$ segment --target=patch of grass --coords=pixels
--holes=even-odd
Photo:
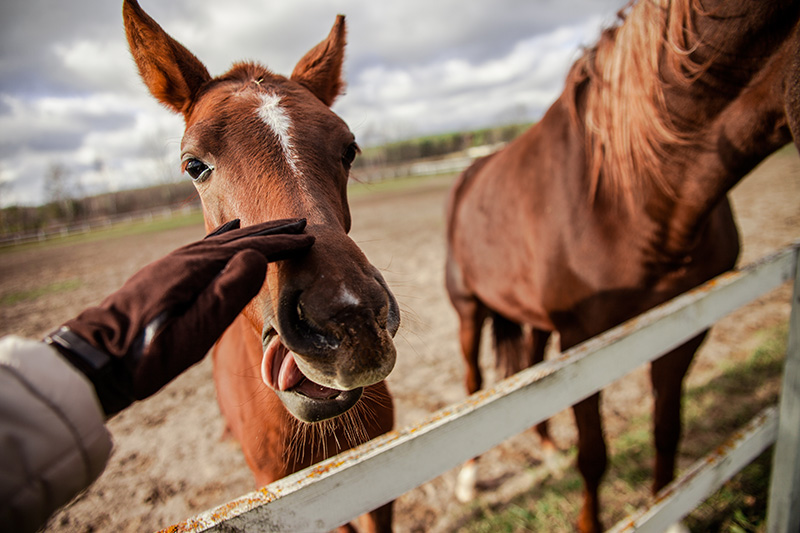
[[[507,502],[491,506],[478,500],[473,506],[471,517],[457,530],[470,533],[479,533],[543,531],[570,531],[574,529],[574,523],[582,502],[582,481],[576,469],[570,468],[565,471],[563,476],[557,479],[551,477],[539,484],[529,493],[520,495]],[[575,448],[570,453],[574,458]]]
[[[405,192],[413,190],[420,187],[439,186],[446,188],[450,187],[457,173],[448,173],[442,174],[419,176],[412,176],[381,181],[373,183],[353,181],[348,185],[348,196],[351,198],[359,198],[368,196],[372,194]]]
[[[56,246],[71,245],[113,239],[126,236],[160,232],[195,225],[203,226],[203,215],[199,211],[186,214],[177,214],[169,218],[161,218],[157,217],[150,220],[142,220],[119,223],[108,227],[92,230],[84,233],[68,235],[61,237],[56,237],[45,241],[29,243],[19,245],[0,248],[0,254],[41,249]]]
[[[737,365],[724,362],[722,374],[714,380],[686,391],[683,402],[684,438],[682,454],[697,458],[708,453],[725,440],[725,435],[747,423],[756,414],[766,407],[777,402],[780,378],[782,371],[788,337],[788,324],[784,324],[761,331],[757,334],[762,340],[747,360]]]
[[[643,486],[649,486],[652,474],[652,464],[654,457],[652,442],[651,420],[649,416],[642,416],[631,422],[632,429],[616,438],[610,445],[614,451],[609,460],[609,477],[618,480],[626,485],[626,489],[633,492],[640,491]]]
[[[694,395],[714,394],[719,397],[718,403],[725,407],[714,409],[712,418],[720,418],[716,424],[721,424],[730,431],[743,425],[766,406],[777,402],[780,382],[788,339],[788,324],[784,324],[759,332],[763,340],[745,363],[736,367],[731,366],[717,381],[716,391],[707,386],[690,391],[689,403]],[[692,532],[717,532],[746,533],[766,531],[766,513],[771,471],[772,448],[763,453],[752,463],[736,475],[688,516],[685,522]],[[686,424],[706,425],[695,417]],[[764,386],[769,382],[773,384],[769,387]],[[707,444],[708,449],[715,444]]]
[[[763,340],[746,361],[738,365],[723,363],[722,374],[711,382],[687,390],[684,396],[684,436],[680,454],[686,460],[695,461],[708,453],[727,439],[729,434],[743,425],[765,407],[776,402],[788,335],[788,325],[784,324],[759,332]],[[477,501],[470,516],[459,530],[468,532],[573,531],[582,500],[582,481],[574,464],[567,467],[561,479],[548,478],[528,493],[520,495],[508,502],[492,506]],[[629,430],[609,441],[609,466],[602,487],[603,520],[606,526],[611,526],[648,502],[654,454],[652,440],[652,416],[646,415],[632,419]],[[714,532],[747,533],[765,531],[766,504],[771,466],[771,451],[767,451],[710,497],[685,520],[692,532]]]
[[[10,306],[21,302],[34,300],[46,294],[68,292],[76,289],[82,285],[81,281],[77,279],[68,280],[57,282],[33,289],[22,291],[15,291],[0,297],[0,306]]]
[[[753,533],[766,531],[766,508],[770,482],[772,450],[768,450],[760,455],[757,459],[726,483],[723,487],[704,502],[687,517],[685,523],[690,530],[695,533],[729,532],[734,533]]]

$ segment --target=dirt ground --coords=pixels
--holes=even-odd
[[[116,443],[110,465],[96,484],[54,517],[46,530],[57,532],[123,531],[137,532],[162,528],[253,490],[254,483],[235,442],[220,439],[223,428],[215,397],[208,358],[153,397],[130,408],[108,423]],[[352,200],[353,238],[386,277],[403,310],[403,326],[397,338],[398,363],[388,381],[394,396],[399,427],[410,424],[463,397],[463,367],[457,351],[456,320],[443,287],[444,241],[443,204],[452,176],[425,180],[398,193],[378,192],[359,195]],[[39,336],[120,286],[135,270],[184,243],[202,236],[202,227],[191,227],[103,242],[0,255],[0,333]],[[744,244],[741,265],[800,238],[800,161],[793,150],[783,150],[760,167],[732,192]],[[788,284],[719,323],[697,358],[688,380],[699,384],[714,378],[718,360],[742,357],[757,331],[787,319],[790,293]],[[396,532],[453,531],[465,508],[452,496],[456,471],[451,471],[402,496],[395,505]],[[531,486],[525,466],[539,462],[536,439],[529,432],[511,439],[487,454],[480,465],[481,498],[503,500]],[[603,406],[609,441],[633,416],[650,409],[649,380],[641,369],[606,390]],[[576,441],[570,412],[556,415],[552,432],[560,447],[567,449]],[[6,296],[47,287],[46,293],[9,304]],[[485,352],[483,363],[491,376],[491,360]]]

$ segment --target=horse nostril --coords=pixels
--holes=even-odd
[[[361,290],[345,285],[323,290],[316,288],[292,291],[282,295],[277,316],[277,328],[285,345],[298,355],[313,358],[331,359],[340,348],[373,343],[383,335],[394,337],[399,327],[400,315],[397,303],[381,276],[372,275],[373,285]]]
[[[339,346],[341,340],[332,335],[326,324],[320,323],[313,318],[313,314],[302,301],[302,291],[296,291],[283,296],[278,307],[276,328],[281,336],[283,342],[289,349],[299,354],[312,357],[326,357]]]
[[[393,338],[399,329],[401,320],[399,306],[396,300],[384,279],[376,269],[375,279],[385,292],[386,302],[386,307],[382,309],[379,318],[380,322],[380,326],[384,328]]]
[[[325,339],[325,344],[329,346],[337,347],[342,340],[341,329],[343,325],[336,322],[332,317],[328,317],[324,313],[321,315],[312,308],[306,308],[301,297],[299,298],[295,307],[295,314],[294,318],[297,323],[298,329]]]

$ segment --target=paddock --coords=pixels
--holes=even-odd
[[[674,348],[728,314],[787,281],[794,280],[788,349],[779,408],[766,409],[719,447],[717,451],[699,460],[681,477],[657,495],[654,506],[615,526],[613,531],[662,531],[683,517],[771,444],[776,443],[768,521],[770,533],[791,533],[800,526],[800,508],[793,504],[800,493],[800,431],[795,423],[800,404],[800,242],[735,272],[724,274],[691,291],[567,351],[558,359],[538,364],[433,415],[420,424],[387,434],[359,447],[329,459],[169,529],[176,532],[281,531],[327,531],[393,499],[583,399]]]
[[[253,482],[234,442],[220,439],[222,428],[210,381],[210,366],[206,360],[154,397],[111,421],[117,449],[105,474],[83,497],[56,516],[49,529],[55,532],[94,529],[121,531],[157,530],[253,491]],[[455,318],[448,307],[442,281],[443,199],[452,178],[446,176],[432,180],[398,182],[385,188],[369,186],[353,195],[353,237],[385,275],[400,300],[405,325],[398,336],[398,366],[388,381],[398,403],[398,428],[407,427],[464,398],[460,355],[456,353]],[[32,292],[58,283],[64,290],[52,289],[45,295],[2,306],[2,333],[15,332],[33,336],[103,297],[142,265],[203,234],[197,225],[180,229],[52,249],[0,256],[0,297],[19,291]],[[769,160],[733,191],[733,203],[744,241],[743,263],[748,263],[797,239],[800,222],[800,163],[794,150],[785,150]],[[790,288],[785,285],[717,324],[689,376],[692,386],[702,386],[718,378],[715,369],[719,361],[739,362],[759,331],[787,320]],[[479,512],[479,508],[459,505],[452,495],[453,470],[404,494],[398,501],[397,531],[452,531]],[[536,438],[524,432],[488,452],[485,487],[480,494],[481,505],[499,506],[531,490],[531,476],[539,473],[522,465],[538,463]],[[611,386],[604,402],[611,440],[636,420],[637,412],[650,410],[646,402],[632,403],[631,398],[648,397],[646,376],[638,370]],[[568,450],[574,436],[569,413],[556,414],[555,437]],[[606,524],[613,524],[627,514],[615,509],[606,516]],[[686,470],[691,462],[684,457],[680,470]],[[640,506],[635,495],[624,501]],[[535,488],[549,486],[534,478]]]

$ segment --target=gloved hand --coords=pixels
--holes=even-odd
[[[269,262],[288,258],[310,247],[314,241],[314,237],[303,233],[306,220],[279,220],[239,229],[239,221],[235,220],[220,227],[202,240],[180,248],[143,268],[98,306],[89,308],[43,339],[55,347],[74,365],[84,372],[93,383],[106,414],[110,416],[137,400],[149,397],[186,369],[201,360],[224,331],[262,287]]]

